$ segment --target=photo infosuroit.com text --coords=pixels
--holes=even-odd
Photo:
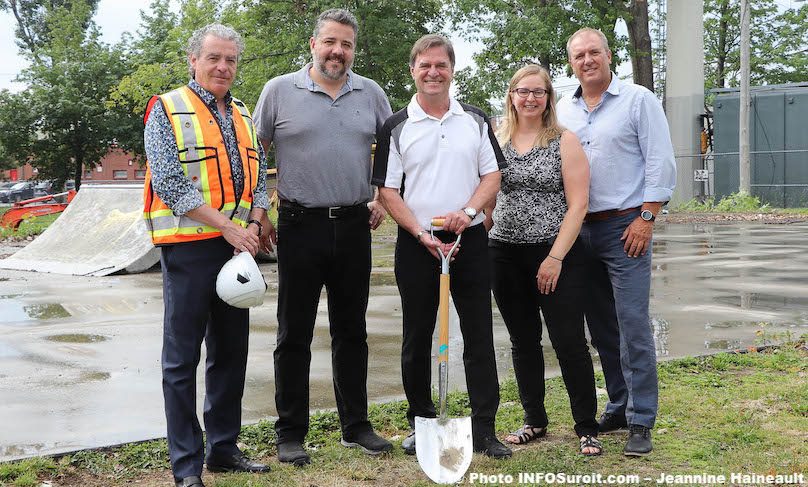
[[[469,484],[494,485],[635,485],[649,482],[661,485],[732,485],[737,486],[756,485],[806,485],[805,473],[773,474],[745,473],[737,472],[726,474],[699,473],[695,474],[677,474],[662,472],[655,477],[632,474],[603,474],[599,473],[577,474],[572,474],[561,472],[520,472],[516,474],[489,474],[471,471],[468,475]]]

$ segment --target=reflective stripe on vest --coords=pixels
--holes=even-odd
[[[240,101],[232,99],[233,122],[244,175],[244,188],[240,197],[234,194],[230,163],[221,129],[209,108],[190,87],[185,86],[159,97],[172,126],[178,147],[178,157],[185,175],[197,188],[206,204],[219,211],[239,225],[246,227],[252,205],[259,167],[257,147],[257,136],[248,110]],[[203,224],[186,216],[176,216],[152,189],[150,170],[147,166],[144,194],[144,215],[149,233],[155,245],[160,245],[213,238],[222,235],[218,229]]]

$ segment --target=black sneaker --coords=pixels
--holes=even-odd
[[[484,436],[480,441],[475,440],[473,444],[473,448],[475,452],[482,453],[494,459],[502,459],[511,457],[512,453],[512,450],[503,444],[493,435]]]
[[[614,433],[624,431],[626,430],[628,426],[624,415],[620,415],[609,413],[603,413],[598,422],[598,433],[603,434]]]
[[[296,441],[285,441],[285,442],[277,444],[278,460],[283,463],[289,463],[299,467],[311,463],[311,459],[309,455],[305,450],[300,442]]]
[[[371,455],[379,455],[383,453],[390,452],[392,449],[392,444],[385,439],[379,436],[372,430],[361,432],[351,437],[343,437],[341,440],[341,445],[352,448],[361,448],[364,453]]]
[[[640,425],[631,424],[629,431],[629,437],[626,445],[624,449],[624,455],[629,456],[647,456],[653,449],[651,438],[651,430],[647,427]]]
[[[416,455],[416,442],[415,431],[411,431],[408,435],[402,442],[401,446],[405,454],[412,455]]]

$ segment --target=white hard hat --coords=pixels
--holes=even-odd
[[[223,265],[217,277],[216,284],[216,292],[223,301],[232,306],[239,308],[246,308],[258,306],[263,303],[267,285],[256,262],[249,252],[241,252]]]

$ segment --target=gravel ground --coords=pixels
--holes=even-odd
[[[10,237],[0,240],[0,259],[5,258],[13,254],[20,249],[24,247],[31,241],[35,238],[33,237],[18,238],[14,237]]]
[[[787,224],[808,221],[808,214],[763,213],[680,213],[679,212],[666,214],[659,218],[661,222],[680,224],[695,223],[714,223],[719,224],[725,222],[755,222],[767,224]]]

